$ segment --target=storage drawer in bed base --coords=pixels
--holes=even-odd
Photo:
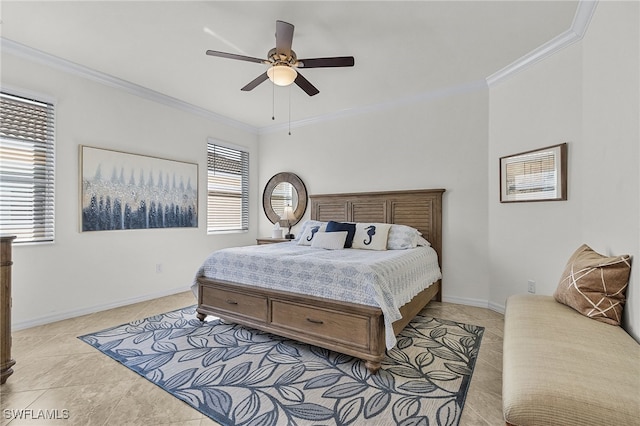
[[[205,278],[199,278],[199,296],[198,317],[203,320],[206,315],[212,315],[223,319],[252,327],[278,335],[357,357],[365,360],[369,369],[376,372],[379,368],[385,352],[383,315],[379,308],[337,301],[332,301],[314,297],[212,280]],[[247,314],[245,308],[250,303],[255,303],[256,300],[263,300],[266,307],[266,315],[262,315],[258,307],[256,314]],[[230,294],[234,295],[237,305],[227,306],[226,298]]]
[[[214,280],[202,277],[198,278],[199,290],[198,318],[202,320],[209,314],[226,320],[359,358],[364,360],[368,369],[374,373],[379,369],[385,354],[384,324],[382,311],[376,307],[325,299],[316,297]],[[410,302],[400,309],[404,318],[394,323],[394,330],[397,334],[438,292],[441,283],[437,282],[421,292]]]

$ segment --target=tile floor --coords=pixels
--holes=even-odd
[[[174,295],[19,331],[13,333],[12,357],[16,360],[14,373],[0,389],[0,426],[39,425],[170,425],[193,426],[218,424],[166,392],[79,340],[77,336],[187,306],[196,303],[190,291]],[[501,410],[501,382],[502,360],[503,316],[491,310],[448,303],[431,302],[426,308],[428,313],[435,317],[484,326],[485,332],[463,413],[460,425],[503,425]],[[31,419],[17,419],[13,413],[29,415]],[[58,419],[32,418],[45,413]]]

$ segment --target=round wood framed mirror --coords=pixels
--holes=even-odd
[[[263,194],[263,206],[265,214],[272,223],[280,222],[286,206],[291,206],[295,219],[289,223],[293,226],[300,221],[306,211],[307,203],[307,190],[302,180],[295,174],[286,172],[282,172],[273,176],[266,185]]]

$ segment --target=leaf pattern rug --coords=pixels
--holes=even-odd
[[[79,338],[162,388],[214,420],[224,425],[270,426],[285,425],[388,425],[409,426],[458,425],[484,331],[482,327],[419,315],[399,334],[397,346],[388,351],[381,370],[375,375],[370,374],[362,360],[210,317],[204,324],[197,319],[195,305],[186,308],[166,313],[83,336]]]

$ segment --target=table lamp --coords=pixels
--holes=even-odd
[[[294,235],[291,232],[292,220],[293,222],[296,218],[294,214],[293,210],[291,206],[288,205],[284,207],[284,210],[280,218],[282,221],[286,222],[286,226],[288,226],[288,232],[285,236],[285,239],[294,239]]]

